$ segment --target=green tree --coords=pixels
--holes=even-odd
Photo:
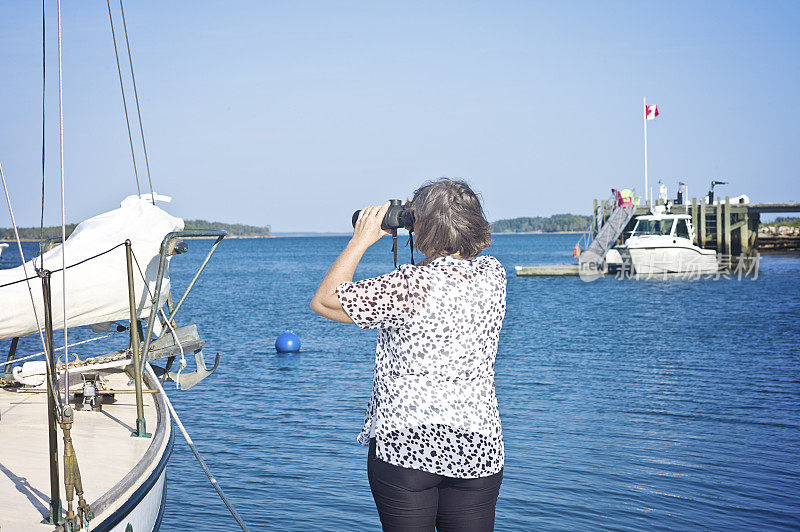
[[[551,232],[572,232],[583,231],[588,227],[591,217],[589,216],[570,214],[558,214],[548,217],[522,217],[510,219],[501,219],[491,224],[492,233],[501,233],[540,232],[546,233]]]

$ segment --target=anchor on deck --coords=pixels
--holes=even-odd
[[[213,373],[219,365],[222,356],[217,352],[212,368],[208,369],[205,362],[203,351],[204,341],[200,339],[195,324],[178,328],[173,332],[168,332],[151,343],[147,356],[148,361],[167,358],[167,365],[164,371],[170,379],[177,383],[180,390],[188,390]],[[196,370],[191,372],[177,371],[169,371],[177,355],[185,355],[194,354],[196,365]]]

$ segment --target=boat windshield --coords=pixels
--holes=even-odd
[[[675,236],[684,238],[689,239],[691,238],[689,229],[687,224],[687,220],[683,219],[679,219],[677,225],[676,229]]]
[[[658,235],[670,235],[674,223],[674,219],[664,219],[660,220],[638,220],[635,228],[631,236]]]

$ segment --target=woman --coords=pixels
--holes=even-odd
[[[494,385],[494,364],[501,325],[505,313],[506,273],[497,258],[477,255],[490,244],[490,230],[477,195],[463,182],[443,178],[418,188],[410,202],[417,247],[427,258],[417,265],[404,265],[379,277],[352,282],[354,271],[364,252],[387,233],[380,228],[390,203],[363,208],[355,225],[353,237],[323,279],[311,303],[312,310],[332,320],[378,330],[372,393],[359,441],[368,447],[368,478],[384,531],[493,531],[495,506],[502,478],[504,450]]]

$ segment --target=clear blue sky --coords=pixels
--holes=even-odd
[[[700,195],[713,177],[732,181],[724,193],[748,193],[754,201],[800,201],[800,138],[796,108],[800,83],[800,2],[144,2],[125,4],[155,189],[176,199],[167,209],[182,217],[271,225],[275,231],[346,231],[353,209],[391,197],[406,197],[423,181],[439,176],[463,177],[482,193],[489,219],[589,211],[593,197],[606,197],[611,186],[643,186],[642,96],[659,106],[660,117],[648,125],[650,183],[663,179],[673,190],[677,179],[689,183],[690,195]],[[64,91],[68,221],[76,221],[112,208],[135,189],[105,2],[63,0]],[[0,3],[0,155],[21,225],[38,225],[40,175],[41,7],[34,2]],[[58,198],[56,69],[48,72],[48,180],[47,223],[59,222]],[[55,1],[49,0],[48,61],[55,68]],[[3,204],[0,226],[11,225]]]

